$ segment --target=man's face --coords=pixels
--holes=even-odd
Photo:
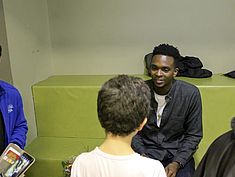
[[[177,74],[177,70],[175,67],[174,62],[174,58],[169,56],[161,55],[157,55],[153,56],[151,65],[150,69],[150,73],[155,86],[155,88],[162,89],[166,89],[166,91],[169,91],[170,87],[171,89],[172,82],[174,78]]]

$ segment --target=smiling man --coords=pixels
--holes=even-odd
[[[174,79],[178,71],[177,64],[181,57],[178,49],[171,45],[165,44],[161,44],[153,49],[153,55],[149,72],[152,78],[153,79],[146,81],[151,91],[151,110],[149,115],[147,124],[145,126],[134,138],[132,142],[132,146],[135,151],[147,157],[159,160],[163,163],[168,177],[191,177],[195,170],[195,165],[193,155],[197,149],[202,136],[202,112],[201,97],[198,88],[186,82]]]

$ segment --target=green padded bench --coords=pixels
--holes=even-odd
[[[114,75],[65,75],[63,76],[53,76],[32,86],[34,102],[38,136],[33,142],[26,147],[27,151],[36,157],[36,162],[26,174],[26,177],[63,177],[63,170],[61,162],[73,156],[92,149],[101,143],[104,137],[104,133],[99,124],[96,111],[96,102],[98,90],[104,82]],[[203,120],[204,136],[199,148],[195,155],[196,163],[198,163],[213,140],[221,134],[230,129],[230,120],[235,114],[235,80],[219,75],[214,75],[210,78],[198,79],[179,77],[177,79],[185,80],[196,85],[200,90],[202,96],[203,106]],[[148,80],[150,78],[144,75],[136,75]]]

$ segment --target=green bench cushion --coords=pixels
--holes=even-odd
[[[100,126],[96,112],[97,108],[96,103],[98,91],[103,83],[115,75],[106,75],[96,76],[90,75],[92,76],[54,76],[47,79],[36,84],[32,87],[34,102],[37,126],[38,136],[66,137],[91,138],[104,138],[104,133]]]
[[[67,138],[45,137],[38,137],[28,146],[26,147],[26,151],[33,155],[36,159],[36,161],[26,174],[26,176],[33,177],[62,177],[63,175],[62,161],[79,154],[83,152],[85,152],[89,151],[93,149],[100,144],[104,140],[102,139],[89,139]]]
[[[98,90],[104,82],[114,75],[96,76],[72,76],[69,75],[65,76],[53,76],[32,86],[34,100],[38,137],[35,141],[26,148],[35,156],[37,161],[30,171],[30,177],[37,177],[44,176],[39,173],[50,173],[49,177],[57,176],[62,174],[62,168],[61,161],[79,153],[84,151],[87,144],[93,147],[99,144],[104,137],[104,133],[98,121],[96,110],[96,102]],[[235,114],[235,80],[218,74],[210,78],[197,79],[193,78],[179,77],[176,79],[184,80],[197,86],[201,92],[203,107],[203,124],[204,136],[201,142],[198,150],[195,155],[197,165],[209,146],[218,136],[230,129],[230,120]],[[145,79],[149,79],[149,77],[144,75],[136,75]],[[53,172],[47,172],[51,170]]]

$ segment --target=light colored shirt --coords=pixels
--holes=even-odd
[[[115,155],[111,155],[103,152],[97,146],[92,152],[83,153],[77,157],[73,164],[71,172],[71,177],[167,177],[163,166],[160,161],[141,156],[139,154],[135,153],[128,155],[119,156]]]
[[[165,99],[166,95],[158,95],[158,94],[154,92],[154,96],[157,103],[158,103],[158,107],[156,112],[157,122],[158,127],[160,127],[162,114],[164,109],[166,105],[166,101]]]

